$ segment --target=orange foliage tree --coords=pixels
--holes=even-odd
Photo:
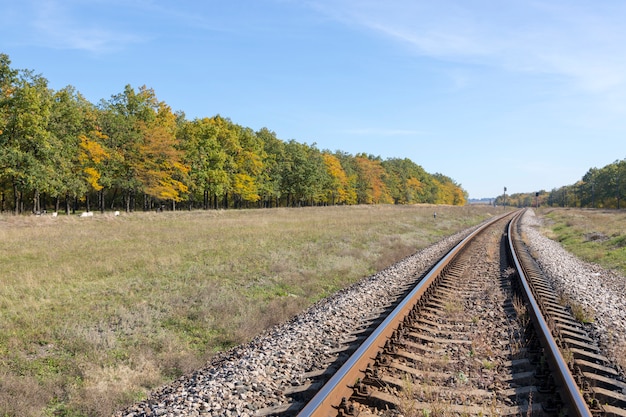
[[[386,172],[381,163],[381,159],[362,154],[355,157],[358,175],[356,192],[359,204],[387,204],[394,203],[385,181]]]

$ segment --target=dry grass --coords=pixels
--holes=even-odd
[[[615,270],[623,275],[626,275],[626,210],[558,209],[541,209],[537,214],[548,220],[548,226],[544,231],[547,236],[558,241],[569,251],[584,260],[596,263],[606,268]]]
[[[491,217],[490,207],[436,207],[437,219],[433,219],[433,206],[363,206],[295,209],[146,213],[119,216],[97,215],[92,218],[0,216],[0,269],[2,276],[0,294],[0,416],[104,416],[145,396],[147,391],[203,364],[216,352],[251,339],[266,328],[292,316],[310,304],[450,234]]]

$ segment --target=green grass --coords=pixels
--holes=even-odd
[[[561,243],[565,249],[583,260],[596,263],[608,269],[614,270],[621,274],[626,276],[626,211],[622,210],[556,209],[540,209],[539,214],[548,220],[546,234],[553,239]]]
[[[144,397],[148,391],[203,364],[217,352],[249,340],[267,328],[285,320],[320,299],[448,235],[471,226],[495,214],[490,207],[362,206],[291,209],[140,213],[119,216],[97,215],[92,218],[0,215],[0,416],[105,416]]]

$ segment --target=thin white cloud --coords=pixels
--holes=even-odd
[[[403,129],[396,129],[374,128],[355,128],[353,129],[345,129],[340,132],[344,134],[356,135],[363,136],[361,135],[376,136],[408,136],[421,135],[425,133],[419,130]]]
[[[226,3],[214,5],[206,2],[192,2],[188,5],[183,2],[172,2],[144,0],[134,0],[134,7],[146,14],[163,18],[175,23],[204,30],[224,32],[235,32],[239,28],[232,27],[232,23],[224,16],[220,16],[220,10]]]
[[[603,93],[615,88],[626,88],[626,27],[622,24],[626,16],[626,3],[619,1],[598,2],[561,0],[539,1],[522,0],[509,2],[442,0],[437,1],[391,0],[386,2],[361,0],[310,0],[311,7],[346,24],[364,28],[404,44],[415,53],[450,61],[466,62],[497,67],[510,71],[564,76],[581,89],[593,93]]]
[[[128,44],[134,44],[146,41],[144,37],[117,27],[107,26],[99,22],[99,16],[93,15],[74,16],[67,5],[55,0],[36,1],[32,6],[34,18],[30,24],[34,31],[31,36],[30,41],[48,47],[62,49],[77,49],[99,54],[114,51],[125,48]]]

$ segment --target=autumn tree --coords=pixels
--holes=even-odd
[[[461,205],[465,205],[467,197],[466,192],[456,183],[450,178],[442,174],[437,173],[433,175],[433,182],[435,183],[437,191],[435,204]]]
[[[232,189],[237,208],[244,204],[259,202],[261,197],[259,193],[262,188],[264,163],[266,156],[262,141],[250,128],[245,128],[237,125],[236,128],[240,148],[233,158],[235,170],[232,181]]]
[[[355,162],[357,167],[358,177],[356,191],[359,204],[385,204],[394,203],[390,194],[386,183],[385,182],[386,172],[379,157],[375,157],[370,155],[360,154],[355,157]]]
[[[144,209],[151,207],[147,198],[153,198],[159,201],[166,200],[171,201],[174,209],[176,203],[182,201],[188,189],[185,181],[190,168],[184,163],[184,154],[177,137],[177,117],[165,103],[158,101],[155,117],[137,121],[141,135],[141,139],[138,150],[142,162],[136,166],[137,176],[142,186],[141,191],[145,194]]]
[[[333,156],[338,159],[346,175],[347,185],[346,183],[346,188],[348,195],[349,204],[358,204],[357,183],[359,176],[359,170],[354,155],[338,150],[333,153]]]
[[[349,178],[342,166],[340,160],[335,156],[329,153],[325,152],[322,155],[326,167],[328,180],[324,192],[324,202],[334,205],[337,204],[355,204],[357,200],[356,192],[354,188],[351,186]]]
[[[98,195],[98,207],[102,213],[105,209],[103,192],[106,182],[102,181],[103,173],[106,169],[106,165],[110,157],[110,153],[104,146],[108,138],[96,128],[87,134],[81,134],[79,137],[80,143],[79,158],[78,160],[83,179],[87,186],[87,209],[89,212],[89,192],[96,192]]]

